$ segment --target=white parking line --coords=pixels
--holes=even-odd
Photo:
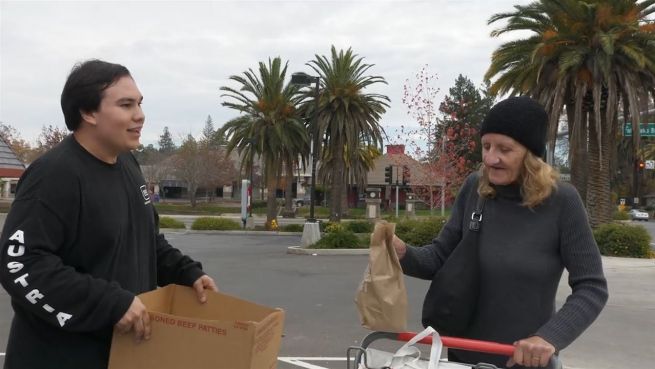
[[[331,369],[307,363],[304,361],[346,361],[346,358],[334,357],[279,357],[278,360],[280,361],[298,366],[302,368],[311,369]],[[5,356],[5,352],[0,352],[0,357]]]
[[[331,369],[329,368],[320,366],[308,363],[307,361],[346,361],[346,358],[340,357],[278,357],[279,361],[283,362],[297,366],[301,368],[310,369]]]

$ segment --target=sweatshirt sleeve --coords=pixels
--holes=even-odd
[[[183,285],[190,286],[199,278],[205,274],[202,270],[202,266],[200,262],[196,262],[189,257],[183,254],[176,248],[175,248],[168,242],[163,234],[159,233],[159,216],[153,205],[153,210],[155,214],[157,238],[156,252],[157,254],[157,279],[158,285],[163,286],[173,283]]]
[[[123,315],[134,299],[133,294],[121,288],[118,284],[93,277],[64,263],[61,256],[68,242],[74,238],[72,210],[65,213],[69,217],[63,218],[60,210],[56,211],[45,201],[36,197],[17,196],[7,217],[0,241],[1,252],[0,281],[14,303],[48,323],[68,331],[94,331],[113,326]],[[66,200],[73,200],[70,193],[58,194]]]
[[[557,350],[563,349],[575,340],[598,316],[605,305],[608,298],[607,283],[603,273],[602,262],[599,250],[592,233],[584,206],[576,190],[570,185],[562,184],[559,189],[562,193],[562,201],[559,219],[560,227],[560,250],[564,265],[568,271],[569,277],[568,281],[572,291],[559,311],[544,325],[540,328],[536,334],[555,346]]]
[[[404,274],[414,277],[429,280],[431,280],[460,241],[462,237],[462,225],[468,200],[472,193],[477,191],[478,174],[473,172],[466,180],[456,198],[450,217],[436,238],[434,238],[431,244],[421,247],[416,247],[407,245],[407,251],[405,255],[400,261]]]

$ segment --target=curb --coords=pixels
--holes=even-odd
[[[369,255],[369,248],[363,249],[308,249],[301,246],[292,246],[287,248],[287,254],[302,255],[307,255],[316,256],[321,255],[325,256],[332,255]]]
[[[162,228],[161,231],[166,233],[189,234],[195,234],[218,235],[257,235],[268,236],[272,235],[287,236],[302,236],[302,232],[288,232],[266,231],[255,231],[241,230],[223,231],[201,230],[187,230],[168,228]]]

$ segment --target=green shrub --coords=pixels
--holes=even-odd
[[[297,224],[290,224],[282,226],[280,230],[283,232],[303,232],[303,225]]]
[[[340,230],[342,231],[335,231],[327,233],[316,243],[310,246],[310,248],[321,249],[330,249],[334,248],[339,249],[354,249],[359,248],[368,247],[368,245],[362,247],[362,240],[358,237],[353,232]]]
[[[616,211],[613,216],[613,219],[616,220],[629,220],[630,218],[628,213],[624,211]]]
[[[396,223],[396,224],[395,232],[398,237],[404,240],[413,230],[417,225],[419,221],[418,221],[414,219],[407,219]]]
[[[387,221],[391,223],[398,223],[402,220],[394,215],[386,215],[382,217],[382,219]]]
[[[600,250],[601,254],[609,256],[633,257],[642,258],[650,258],[650,236],[645,228],[641,226],[628,225],[624,224],[605,224],[598,227],[594,232],[594,237]]]
[[[184,229],[186,228],[183,222],[177,220],[173,218],[163,216],[159,218],[159,227],[162,228],[180,229]]]
[[[409,219],[401,221],[396,225],[396,235],[405,242],[411,245],[420,246],[430,244],[434,238],[438,235],[446,221],[446,218],[438,217],[433,217],[421,220]]]
[[[239,223],[230,219],[217,218],[209,217],[201,217],[196,219],[193,223],[191,228],[194,230],[239,230],[243,227]]]
[[[322,231],[323,232],[327,233],[340,232],[347,230],[346,229],[343,224],[342,224],[338,222],[329,222],[325,223],[321,223],[322,226],[324,224]],[[318,227],[321,228],[321,226]]]
[[[360,235],[359,234],[360,242],[360,247],[363,248],[369,248],[370,246],[371,233],[366,234]]]
[[[367,221],[351,221],[349,222],[345,222],[344,225],[345,228],[355,233],[371,233],[373,230],[373,224]]]

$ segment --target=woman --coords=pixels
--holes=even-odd
[[[540,159],[545,150],[547,115],[540,103],[526,97],[513,97],[496,104],[480,126],[483,162],[481,169],[467,178],[456,199],[450,219],[432,244],[420,248],[409,246],[395,236],[394,246],[406,275],[431,280],[467,230],[470,216],[479,196],[487,197],[483,211],[483,220],[478,242],[479,260],[480,280],[479,302],[466,334],[469,338],[511,343],[517,347],[511,360],[496,356],[455,350],[448,355],[452,360],[471,364],[486,362],[501,367],[547,367],[552,356],[570,344],[593,322],[605,305],[608,295],[599,251],[592,234],[583,204],[575,188],[567,183],[559,182],[557,171]],[[559,311],[555,310],[556,291],[564,268],[568,271],[572,292]]]

